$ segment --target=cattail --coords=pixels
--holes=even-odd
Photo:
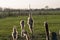
[[[46,34],[46,40],[49,40],[49,33],[48,24],[49,23],[45,22],[44,23]]]
[[[18,32],[15,26],[13,28],[12,36],[13,40],[17,40],[18,36]]]
[[[26,33],[28,32],[24,30],[23,34],[26,39],[26,40],[30,40],[30,37],[28,33]]]
[[[21,29],[22,31],[24,28],[24,20],[22,20],[20,21]]]
[[[21,31],[21,36],[23,37],[24,25],[24,20],[22,20],[20,21]]]
[[[33,19],[30,13],[28,19],[27,23],[29,27],[30,32],[32,33],[33,31]]]

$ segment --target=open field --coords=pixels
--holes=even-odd
[[[44,21],[46,21],[46,17],[49,25],[49,29],[52,33],[53,31],[56,32],[58,34],[59,29],[60,31],[60,15],[33,15],[34,23],[34,36],[36,36],[32,39],[37,40],[41,40],[39,39],[44,40],[45,40],[45,32]],[[20,16],[18,17],[11,17],[1,18],[0,21],[0,40],[10,40],[11,39],[11,35],[14,24],[15,26],[16,24],[17,28],[18,31],[20,36],[21,29],[20,31],[20,23],[19,25],[21,19],[22,21],[22,18],[25,22],[25,29],[29,32],[28,26],[27,23],[27,17],[29,16]]]

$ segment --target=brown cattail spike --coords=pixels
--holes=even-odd
[[[12,35],[13,40],[17,40],[18,36],[18,33],[16,27],[14,25]]]
[[[24,26],[24,20],[22,20],[20,21],[21,31],[21,35],[23,38]]]
[[[48,23],[46,22],[44,22],[44,24],[46,32],[46,40],[49,40],[49,34]]]
[[[28,18],[27,24],[28,24],[30,32],[32,33],[33,31],[33,19],[31,15],[31,13]]]

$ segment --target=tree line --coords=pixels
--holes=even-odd
[[[2,18],[12,16],[16,16],[25,15],[29,15],[27,14],[32,13],[32,15],[60,15],[60,8],[52,9],[54,8],[47,9],[41,8],[43,9],[16,9],[8,8],[4,8],[4,9],[0,7],[0,18]]]

